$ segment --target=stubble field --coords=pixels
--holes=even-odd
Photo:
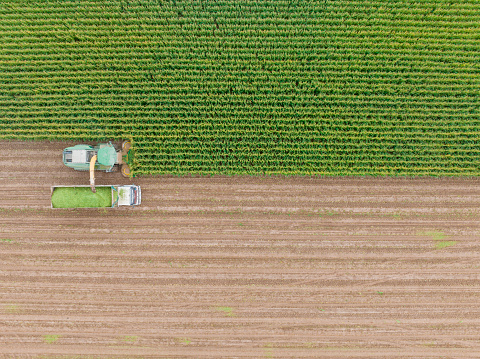
[[[117,173],[97,175],[97,184],[135,183],[142,186],[142,206],[133,209],[79,210],[50,210],[50,185],[88,184],[88,173],[72,171],[61,164],[61,150],[69,144],[60,142],[0,142],[1,194],[0,217],[0,358],[426,358],[474,358],[480,351],[480,247],[480,180],[471,179],[307,178],[234,177],[194,178],[167,177],[124,179]]]

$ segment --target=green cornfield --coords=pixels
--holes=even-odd
[[[0,5],[0,139],[49,140],[68,140],[73,143],[131,139],[136,156],[132,169],[134,174],[212,175],[391,176],[479,176],[480,169],[480,1],[476,0],[191,0],[38,0],[1,0]]]

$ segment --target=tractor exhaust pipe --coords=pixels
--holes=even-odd
[[[90,162],[90,186],[93,193],[96,193],[95,184],[94,168],[97,157],[95,154],[91,159]]]

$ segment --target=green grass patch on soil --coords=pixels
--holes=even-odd
[[[60,336],[58,335],[44,335],[43,338],[45,343],[51,344],[55,342],[59,339]]]
[[[134,335],[129,335],[131,336],[125,336],[123,337],[123,341],[127,343],[132,344],[138,341],[139,337]]]
[[[420,232],[417,234],[421,235],[428,236],[433,240],[435,241],[435,249],[441,249],[455,245],[458,241],[448,241],[444,239],[448,239],[449,236],[443,233],[444,232],[432,231],[426,231],[424,232]]]
[[[5,305],[4,310],[6,313],[11,314],[18,314],[20,312],[20,308],[19,305],[15,304],[7,304],[9,305]]]
[[[446,237],[447,239],[447,234],[446,236],[443,232],[431,231],[427,231],[425,232],[420,232],[421,235],[429,236],[434,240],[436,241],[445,239]]]
[[[112,205],[111,187],[96,187],[96,191],[94,194],[89,187],[57,187],[52,194],[52,204],[53,208],[84,208],[93,207],[97,208],[106,207],[111,207]]]
[[[175,338],[175,341],[180,344],[188,345],[191,344],[191,340],[188,338]]]
[[[442,249],[451,246],[455,245],[458,242],[454,241],[441,241],[436,243],[435,246],[436,249]]]
[[[218,311],[225,313],[226,316],[235,316],[232,307],[216,307],[215,309]]]

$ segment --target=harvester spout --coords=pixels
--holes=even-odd
[[[90,185],[92,192],[96,193],[95,186],[95,180],[94,169],[97,157],[95,154],[91,159],[90,162]]]

